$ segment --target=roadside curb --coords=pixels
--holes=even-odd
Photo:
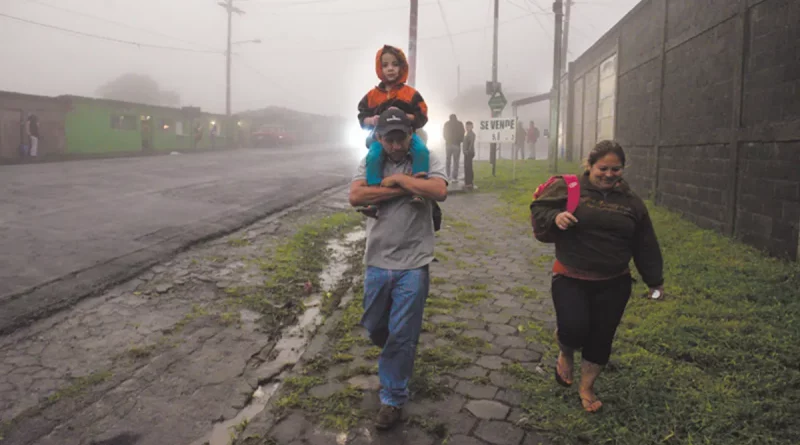
[[[277,197],[235,214],[227,215],[215,220],[202,220],[181,228],[180,232],[168,230],[155,234],[152,244],[144,248],[69,274],[22,291],[0,297],[0,335],[6,335],[16,330],[71,306],[86,298],[95,296],[113,286],[134,278],[151,267],[198,244],[221,237],[266,218],[278,218],[337,193],[343,192],[349,180],[341,180],[319,191],[308,192],[299,198]]]

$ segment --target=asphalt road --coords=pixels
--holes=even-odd
[[[211,153],[8,166],[0,166],[0,323],[0,333],[5,333],[75,302],[107,285],[122,281],[195,242],[232,231],[265,216],[318,195],[323,190],[348,183],[360,154],[352,149],[327,146],[302,146],[286,149],[240,150]]]

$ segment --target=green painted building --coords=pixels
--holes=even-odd
[[[242,136],[242,129],[248,125],[233,118],[228,122],[224,116],[200,112],[199,108],[184,107],[180,109],[101,99],[96,99],[74,96],[63,96],[58,99],[68,101],[70,106],[65,120],[66,154],[118,154],[140,152],[190,151],[196,149],[212,149],[211,132],[216,125],[217,131],[214,147],[219,149],[236,146]]]

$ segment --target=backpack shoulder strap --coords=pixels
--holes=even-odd
[[[567,185],[567,203],[566,210],[572,213],[576,210],[579,204],[580,200],[580,184],[577,175],[563,175],[563,178]]]
[[[559,176],[552,176],[544,183],[540,184],[534,192],[533,195],[533,200],[535,200],[551,185],[559,179],[562,178]]]

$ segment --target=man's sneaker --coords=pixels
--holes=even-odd
[[[358,208],[358,211],[368,217],[375,218],[377,218],[378,211],[378,207],[374,205],[369,205],[362,207]]]
[[[402,418],[402,410],[401,408],[388,405],[382,405],[377,416],[375,423],[375,428],[382,430],[390,429],[392,427]]]

